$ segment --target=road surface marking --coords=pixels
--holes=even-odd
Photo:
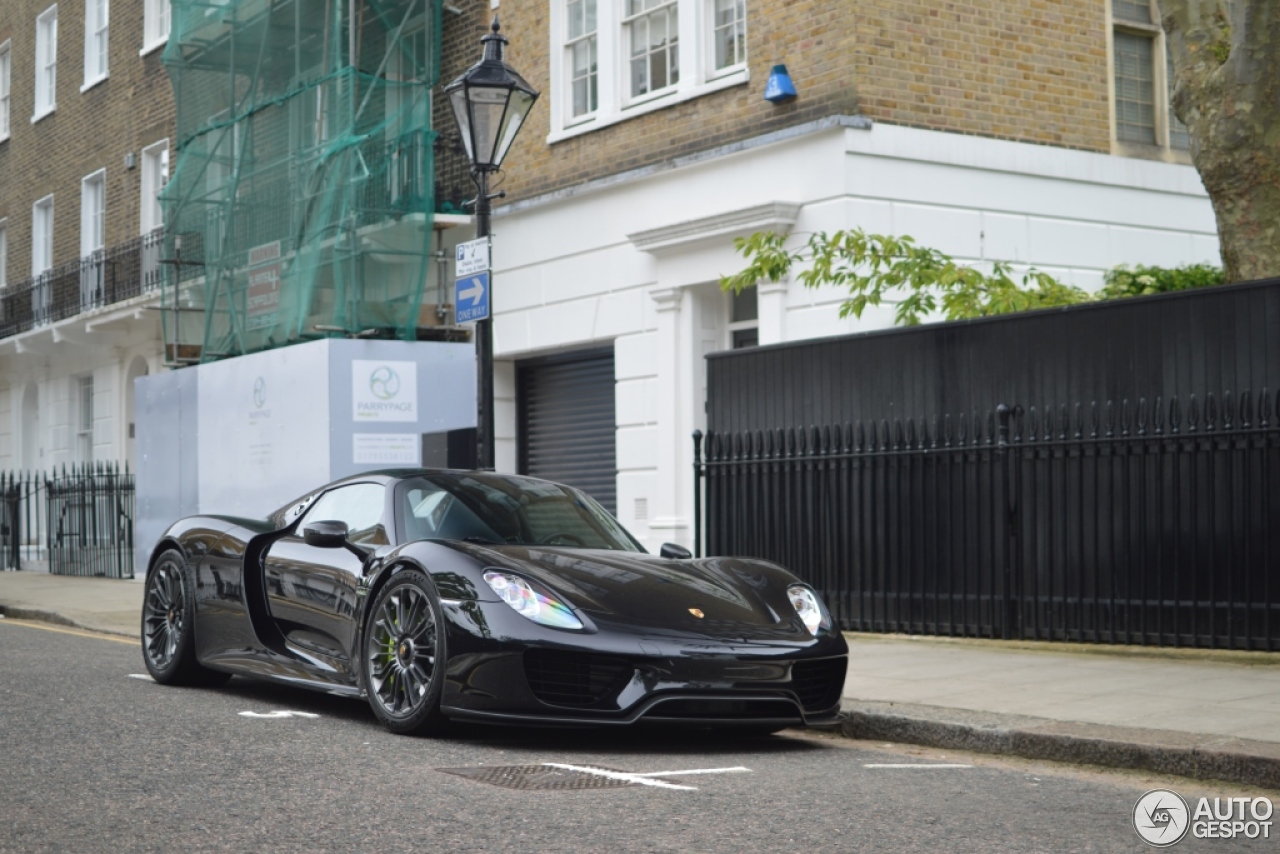
[[[932,768],[954,769],[957,768],[970,768],[974,766],[966,764],[928,763],[868,763],[863,765],[864,768],[899,769]]]
[[[266,713],[260,713],[252,711],[243,711],[239,712],[240,716],[263,719],[273,719],[299,717],[310,719],[315,719],[321,717],[317,714],[297,711],[281,710],[277,710]]]
[[[674,784],[641,776],[636,774],[608,771],[596,768],[557,763],[543,763],[544,766],[557,768],[618,780],[654,787],[667,789],[697,791],[696,787]]]
[[[124,643],[133,646],[138,644],[139,640],[126,638],[100,633],[54,626],[39,622],[10,618],[6,618],[3,624],[34,628],[47,631],[94,639],[111,641],[119,643]]]
[[[154,682],[154,679],[148,674],[130,673],[132,674],[128,674],[128,678],[131,678],[139,680],[148,681]]]
[[[662,777],[686,775],[706,774],[729,773],[750,772],[750,769],[742,766],[735,767],[700,769],[640,773],[633,775],[639,777]]]

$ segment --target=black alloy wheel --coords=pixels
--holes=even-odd
[[[365,634],[363,680],[370,705],[383,726],[397,734],[428,735],[442,730],[446,721],[439,708],[446,660],[442,617],[438,597],[430,580],[417,570],[403,570],[390,580],[376,598]]]
[[[142,614],[142,644],[144,661],[148,671],[156,682],[164,684],[187,685],[217,685],[227,681],[231,675],[203,668],[196,660],[194,633],[194,604],[189,594],[190,586],[185,558],[178,550],[170,549],[160,555],[147,577]]]

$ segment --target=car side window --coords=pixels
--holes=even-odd
[[[429,538],[452,539],[477,539],[499,542],[505,541],[452,494],[433,484],[424,484],[407,489],[404,494],[406,537],[409,541]]]
[[[347,523],[349,531],[348,538],[351,543],[370,545],[383,545],[389,543],[384,516],[385,504],[385,487],[378,484],[361,483],[348,485],[328,491],[315,500],[307,511],[298,531],[311,523],[319,521],[339,521]]]

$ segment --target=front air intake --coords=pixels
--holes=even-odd
[[[632,663],[625,657],[583,652],[545,649],[530,649],[523,654],[526,678],[533,693],[539,700],[550,705],[579,708],[592,706],[602,701],[628,679],[633,671]]]
[[[792,687],[806,712],[824,711],[838,704],[842,694],[847,668],[847,657],[796,662],[792,668]]]

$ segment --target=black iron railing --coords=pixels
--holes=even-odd
[[[159,288],[162,274],[160,259],[163,248],[163,229],[158,229],[143,236],[58,266],[0,291],[0,339],[75,316],[83,312],[124,301]]]
[[[1110,643],[1280,650],[1280,508],[1280,395],[1263,394],[1080,405],[1000,408],[980,415],[727,434],[695,435],[696,515],[710,554],[752,555],[779,561],[821,590],[842,627],[853,630]]]
[[[3,501],[3,519],[0,523],[0,570],[46,569],[53,574],[118,578],[133,578],[133,524],[135,500],[134,475],[116,465],[99,463],[69,467],[50,473],[0,473],[0,497]]]

